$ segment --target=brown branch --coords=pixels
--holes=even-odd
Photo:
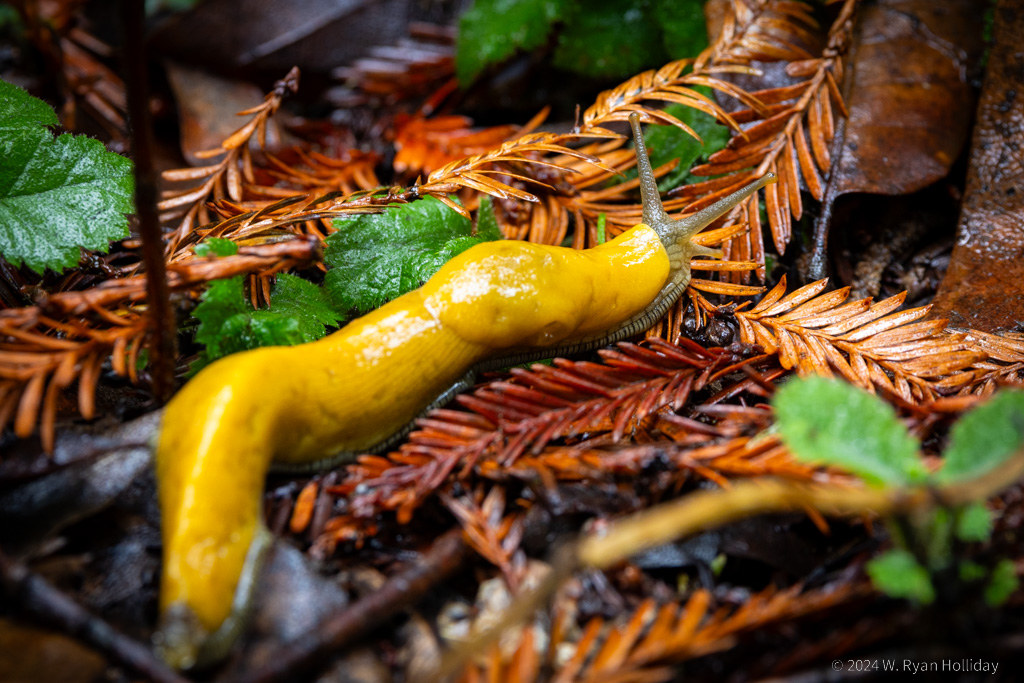
[[[315,238],[299,238],[271,244],[241,247],[235,256],[200,258],[195,257],[169,266],[166,282],[171,291],[189,290],[208,283],[213,280],[251,273],[270,275],[287,269],[307,267],[321,258],[322,245]],[[148,301],[147,275],[140,275],[126,278],[109,280],[87,290],[58,293],[46,299],[41,308],[54,314],[83,315],[98,308],[129,302]]]
[[[174,370],[177,353],[177,343],[175,313],[170,303],[170,291],[165,273],[161,228],[157,208],[158,195],[148,87],[148,62],[146,58],[144,9],[143,4],[134,0],[123,0],[121,4],[122,12],[122,25],[125,38],[128,106],[135,179],[135,201],[142,243],[142,255],[147,275],[146,283],[149,329],[149,341],[152,390],[158,403],[167,402],[174,390]]]
[[[16,610],[53,627],[66,634],[80,639],[146,679],[160,683],[187,683],[186,679],[182,678],[157,659],[150,648],[120,633],[104,621],[93,615],[26,567],[0,551],[0,587]]]

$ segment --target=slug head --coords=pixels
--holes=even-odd
[[[707,207],[683,219],[673,219],[665,212],[640,127],[639,115],[635,111],[628,117],[634,136],[643,210],[642,221],[657,233],[673,262],[680,261],[688,267],[690,257],[700,255],[722,258],[722,251],[693,243],[692,238],[703,229],[763,187],[777,181],[775,173],[768,173],[738,190]]]

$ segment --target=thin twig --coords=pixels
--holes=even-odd
[[[4,593],[19,612],[53,626],[63,633],[78,638],[149,680],[159,683],[187,683],[186,679],[182,678],[157,659],[150,648],[122,634],[101,619],[95,616],[20,563],[10,558],[0,550],[0,592]]]
[[[174,389],[174,370],[176,355],[176,324],[165,274],[161,228],[157,209],[158,193],[154,163],[145,45],[144,3],[139,0],[122,0],[122,11],[126,56],[126,80],[132,149],[135,173],[135,201],[142,243],[142,254],[147,274],[147,303],[149,310],[152,392],[160,404],[169,399]]]

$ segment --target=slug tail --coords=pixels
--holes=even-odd
[[[231,613],[217,629],[211,633],[204,628],[198,616],[186,603],[180,602],[169,605],[161,616],[158,628],[153,637],[154,649],[168,666],[180,670],[201,669],[224,658],[243,631],[252,609],[256,581],[272,543],[272,536],[264,526],[260,525],[254,534],[232,603]]]

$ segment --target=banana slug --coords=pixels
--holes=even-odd
[[[226,357],[200,371],[167,405],[157,446],[156,464],[164,550],[160,595],[161,624],[154,641],[170,665],[185,669],[223,656],[241,629],[252,588],[269,535],[261,521],[261,496],[269,467],[316,469],[338,464],[360,453],[383,450],[405,434],[414,418],[471,385],[477,371],[595,349],[639,333],[658,320],[679,297],[690,280],[690,258],[695,255],[721,257],[721,252],[692,243],[690,237],[775,178],[767,175],[685,219],[672,220],[663,209],[635,112],[629,118],[635,136],[644,221],[604,244],[585,251],[510,241],[479,244],[452,259],[421,287],[352,322],[319,341],[295,347],[267,347]]]

